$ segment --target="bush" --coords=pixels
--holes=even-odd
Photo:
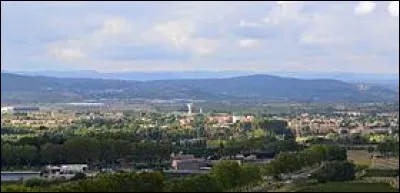
[[[252,165],[245,165],[241,167],[240,177],[239,179],[239,183],[241,186],[246,185],[253,183],[254,183],[261,180],[262,178],[260,169],[256,166]]]
[[[208,174],[199,175],[186,177],[175,179],[172,180],[167,183],[166,184],[165,191],[168,192],[221,192],[222,190],[214,178]]]
[[[368,168],[370,167],[367,165],[356,165],[355,168],[356,172],[360,172],[367,169]]]
[[[86,174],[79,172],[80,173],[76,173],[71,179],[72,181],[85,179],[86,178]]]
[[[394,177],[399,176],[399,170],[397,169],[367,169],[364,177]]]
[[[32,178],[34,179],[30,179],[24,182],[24,185],[27,187],[42,187],[46,186],[50,184],[50,182],[46,180],[37,178]]]
[[[231,161],[222,161],[213,166],[213,167],[210,174],[211,174],[214,179],[215,177],[215,179],[224,190],[237,187],[239,184],[240,176],[241,172],[241,168],[237,162]]]
[[[327,162],[322,165],[322,167],[311,175],[311,178],[318,180],[319,182],[334,181],[340,181],[353,180],[355,177],[355,166],[353,163],[345,161],[346,162],[333,161],[335,162]]]

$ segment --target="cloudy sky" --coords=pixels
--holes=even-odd
[[[399,67],[399,2],[392,1],[372,2],[367,1],[357,2],[287,2],[283,1],[269,2],[50,2],[5,2],[1,1],[1,69],[6,70],[94,70],[101,71],[206,70],[249,70],[266,72],[271,71],[311,71],[326,72],[335,71],[358,72],[398,73]]]

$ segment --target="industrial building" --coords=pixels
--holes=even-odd
[[[177,155],[173,154],[171,155],[172,161],[171,168],[172,166],[173,170],[198,170],[205,165],[205,159],[201,158],[195,158],[194,155],[188,154],[181,154],[181,153]]]
[[[2,107],[1,110],[2,115],[4,113],[8,114],[8,113],[16,115],[22,114],[26,114],[28,113],[40,111],[40,108],[38,107],[15,107],[10,106],[6,107]]]

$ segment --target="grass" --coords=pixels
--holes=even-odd
[[[207,140],[206,144],[207,142],[207,147],[220,147],[220,143],[223,142],[221,143],[226,144],[226,140]]]
[[[395,177],[399,175],[399,170],[397,169],[367,169],[365,174],[364,177]]]
[[[399,169],[399,159],[397,156],[396,158],[392,157],[393,158],[377,158],[373,160],[372,167],[378,169]]]
[[[372,161],[371,156],[374,154],[367,152],[369,151],[363,150],[348,150],[347,153],[348,160],[352,160],[356,165],[360,165],[371,166]]]
[[[326,183],[306,186],[300,188],[295,192],[397,192],[399,191],[393,188],[388,184],[384,183],[358,183],[338,182],[330,182]]]

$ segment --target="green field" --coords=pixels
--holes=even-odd
[[[348,150],[347,153],[348,160],[352,160],[355,164],[360,165],[369,166],[367,167],[371,166],[372,160],[371,158],[373,154],[368,152],[369,151],[363,150]]]
[[[372,159],[372,157],[373,153],[371,153],[365,150],[348,150],[347,152],[348,160],[352,160],[355,164],[367,166],[376,169],[398,169],[399,167],[399,159],[398,157],[384,158],[378,158]]]
[[[393,188],[388,184],[382,183],[359,183],[337,182],[328,182],[328,183],[313,185],[303,187],[297,190],[296,192],[397,192],[399,191]]]

